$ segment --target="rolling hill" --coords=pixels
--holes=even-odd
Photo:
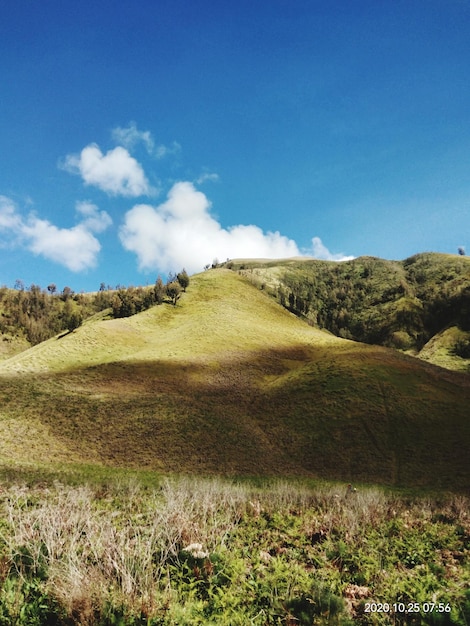
[[[275,297],[282,305],[315,326],[326,329],[341,337],[395,348],[446,368],[470,372],[470,258],[463,256],[433,253],[420,253],[402,261],[393,261],[370,257],[360,257],[348,262],[338,263],[305,258],[272,261],[264,260],[235,260],[226,264]]]
[[[470,380],[466,374],[451,372],[393,350],[343,339],[304,323],[233,270],[217,269],[192,277],[189,289],[175,306],[164,304],[125,319],[106,319],[98,314],[71,333],[55,337],[0,362],[0,463],[58,467],[73,463],[150,469],[166,473],[177,472],[230,475],[299,475],[406,486],[422,486],[461,490],[470,489],[468,453],[470,446]]]

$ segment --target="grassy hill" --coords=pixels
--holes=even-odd
[[[266,290],[284,306],[304,319],[339,336],[369,343],[393,347],[450,369],[470,372],[470,259],[464,256],[430,253],[414,255],[403,261],[391,261],[369,257],[361,257],[348,262],[339,263],[307,259],[293,259],[282,261],[237,260],[229,262],[229,266],[247,276],[251,282]]]
[[[348,341],[305,324],[235,272],[218,268],[193,277],[188,291],[175,306],[164,304],[125,319],[106,320],[96,316],[72,333],[53,338],[0,363],[0,460],[3,464],[28,463],[55,466],[73,463],[140,468],[168,472],[234,475],[304,475],[355,481],[461,489],[470,488],[468,472],[470,381],[466,375],[441,369],[390,349]]]
[[[330,331],[339,337],[395,348],[446,368],[459,371],[470,372],[470,263],[468,257],[424,252],[402,261],[390,261],[378,258],[362,257],[343,263],[330,262],[302,257],[284,260],[253,259],[229,261],[221,265],[235,270],[272,296],[283,306],[310,324]],[[83,321],[106,310],[114,318],[127,317],[147,309],[163,299],[170,299],[162,282],[151,287],[105,287],[103,282],[98,292],[76,294],[68,286],[59,292],[53,284],[44,289],[34,284],[26,289],[22,284],[16,289],[0,288],[0,361],[58,334],[74,328]]]

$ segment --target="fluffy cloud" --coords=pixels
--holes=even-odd
[[[77,211],[83,219],[78,224],[70,228],[60,228],[48,221],[31,214],[25,219],[19,214],[13,202],[7,198],[0,196],[0,232],[4,232],[8,237],[11,243],[13,239],[16,245],[23,245],[33,253],[63,265],[72,271],[78,272],[95,266],[98,254],[101,248],[100,243],[93,233],[99,233],[106,229],[112,222],[110,216],[104,211],[100,212],[96,206],[88,202],[77,203]]]
[[[124,223],[120,230],[120,238],[124,248],[136,254],[140,270],[151,270],[174,271],[182,267],[191,272],[199,271],[209,262],[216,258],[223,260],[227,258],[286,258],[302,255],[296,243],[278,232],[264,232],[256,225],[237,225],[224,229],[210,213],[211,204],[205,195],[199,191],[189,182],[178,182],[170,190],[167,201],[156,207],[146,204],[138,204],[126,213]],[[333,257],[342,255],[331,255],[318,238],[314,238],[312,242],[315,250]],[[303,254],[310,255],[312,251],[304,251]]]
[[[87,201],[76,202],[76,211],[83,216],[82,226],[83,226],[88,230],[95,233],[100,233],[107,229],[112,223],[111,217],[104,211],[99,211],[97,206],[92,203]]]
[[[17,231],[21,223],[21,219],[16,212],[16,208],[12,200],[5,196],[1,195],[0,198],[0,231]]]
[[[162,144],[156,145],[152,135],[150,131],[139,131],[135,122],[131,122],[128,127],[116,127],[112,132],[112,137],[116,143],[131,150],[139,144],[143,144],[148,154],[159,159],[171,154],[175,154],[180,151],[181,147],[177,142],[173,142],[170,147]]]
[[[34,253],[65,266],[72,271],[77,272],[92,267],[96,264],[96,258],[101,247],[99,241],[81,224],[69,229],[59,228],[47,221],[32,217],[24,227],[24,234],[29,240],[28,248]]]
[[[309,253],[315,258],[323,260],[338,261],[346,261],[351,260],[355,258],[354,256],[346,256],[341,253],[337,254],[331,253],[319,237],[313,237],[312,240],[312,248]]]
[[[130,197],[137,197],[143,195],[151,195],[154,191],[151,187],[140,164],[129,153],[124,147],[119,146],[103,154],[97,144],[90,144],[81,151],[80,155],[72,154],[66,157],[62,167],[71,173],[80,174],[85,184],[97,187],[110,195]]]

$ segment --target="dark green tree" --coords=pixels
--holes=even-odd
[[[69,298],[73,296],[73,292],[71,288],[69,286],[65,286],[62,291],[62,296],[63,301],[67,301],[68,299]]]
[[[188,287],[190,280],[188,275],[185,269],[183,268],[181,272],[177,274],[177,280],[183,290],[183,292],[185,292],[187,287]]]
[[[111,305],[113,313],[113,317],[116,318],[122,317],[121,312],[122,301],[118,294],[114,294],[114,295],[112,299]]]
[[[178,281],[172,281],[167,285],[166,290],[167,294],[174,306],[175,306],[177,301],[180,297],[181,291],[181,287]]]
[[[77,311],[73,311],[67,320],[67,329],[70,333],[71,332],[82,325],[83,320],[81,314]]]

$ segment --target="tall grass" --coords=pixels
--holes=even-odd
[[[1,535],[5,557],[9,562],[13,573],[22,578],[33,576],[47,579],[47,586],[72,615],[80,607],[102,603],[109,594],[134,608],[152,605],[152,597],[166,571],[165,564],[176,557],[184,546],[198,542],[213,553],[223,547],[226,536],[239,520],[243,509],[243,490],[215,481],[204,482],[185,479],[178,481],[165,480],[157,490],[145,491],[134,481],[103,492],[88,486],[72,487],[56,484],[51,488],[31,489],[11,485],[3,501],[4,523]]]
[[[1,488],[0,624],[52,623],[63,624],[248,624],[345,623],[353,617],[362,623],[388,623],[388,616],[364,614],[365,601],[425,601],[426,596],[452,603],[452,623],[466,624],[470,600],[464,593],[469,582],[470,523],[467,498],[454,496],[443,500],[400,498],[375,489],[362,489],[353,494],[343,486],[310,488],[284,481],[258,486],[215,479],[165,479],[151,489],[134,480],[103,486],[68,486],[57,482],[29,487],[4,483]],[[36,621],[24,621],[27,614],[34,614]]]

